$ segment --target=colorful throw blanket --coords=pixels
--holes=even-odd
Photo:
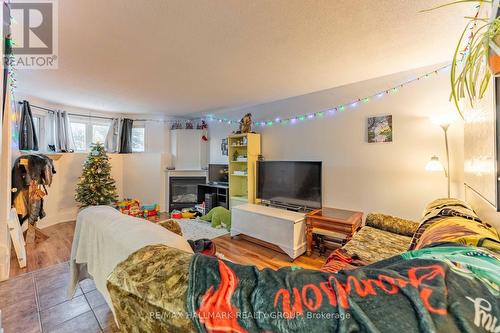
[[[424,216],[417,230],[414,234],[409,249],[410,250],[420,249],[436,242],[454,242],[470,246],[482,246],[496,251],[500,250],[500,238],[496,229],[480,220],[470,206],[466,203],[456,199],[438,199],[429,204],[424,212]]]
[[[350,256],[345,249],[340,248],[335,250],[330,254],[325,263],[321,269],[321,271],[335,273],[342,269],[346,270],[347,269],[353,269],[357,267],[367,266],[369,263],[360,259],[358,255],[354,254]]]
[[[500,259],[492,252],[478,248],[453,245],[427,248],[399,255],[368,266],[335,274],[317,271],[288,268],[277,270],[265,269],[261,271],[252,266],[244,266],[201,255],[195,255],[191,261],[187,302],[188,312],[199,332],[352,332],[356,331],[377,332],[500,332],[500,320],[499,283]]]

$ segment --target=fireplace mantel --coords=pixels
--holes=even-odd
[[[206,170],[181,170],[173,169],[175,170],[166,169],[165,171],[166,175],[165,180],[166,181],[165,188],[166,195],[165,196],[165,211],[170,212],[170,183],[172,177],[204,177],[206,182],[208,171]]]
[[[170,169],[166,169],[165,172],[167,173],[167,177],[181,177],[185,176],[187,177],[191,176],[194,177],[198,177],[202,176],[207,177],[208,171],[206,170],[184,170]]]

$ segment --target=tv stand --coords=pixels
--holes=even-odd
[[[229,208],[229,198],[228,194],[229,190],[229,186],[221,184],[213,184],[207,183],[209,184],[202,184],[198,185],[197,192],[197,201],[199,205],[205,201],[205,194],[216,194],[216,206],[221,206],[227,209]],[[204,212],[208,214],[208,211]]]
[[[306,206],[295,205],[277,201],[265,201],[263,200],[261,204],[269,207],[273,207],[301,213],[308,213],[313,211],[313,209],[309,208]]]
[[[267,243],[272,244],[272,249],[279,248],[291,258],[294,259],[306,252],[306,235],[305,214],[269,206],[252,204],[244,204],[232,208],[231,212],[232,216],[231,237],[242,234],[263,242],[258,242],[259,246]]]

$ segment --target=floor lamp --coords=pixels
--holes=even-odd
[[[444,167],[440,161],[438,156],[432,156],[430,160],[427,164],[425,169],[428,171],[444,171],[445,175],[447,179],[447,190],[448,198],[452,197],[451,196],[451,185],[450,162],[449,144],[448,135],[448,129],[457,119],[456,114],[448,114],[435,117],[431,118],[432,123],[439,125],[443,130],[445,139],[446,159],[446,167]]]

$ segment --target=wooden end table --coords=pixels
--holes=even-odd
[[[361,212],[338,209],[332,208],[324,207],[321,209],[315,210],[306,215],[306,231],[307,255],[310,256],[312,252],[313,233],[317,233],[325,235],[333,234],[343,237],[344,243],[351,239],[354,233],[360,228],[362,223],[363,213]]]

